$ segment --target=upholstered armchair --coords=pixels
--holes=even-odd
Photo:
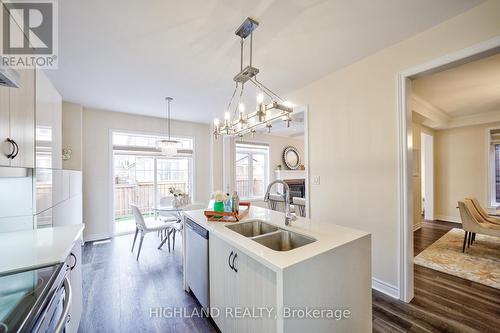
[[[475,233],[483,234],[493,236],[500,237],[500,225],[493,224],[484,220],[480,214],[476,209],[471,200],[466,200],[462,201],[459,201],[458,204],[460,214],[462,222],[462,226],[465,232],[463,244],[463,252],[465,252],[465,246],[470,247],[475,237],[474,238]]]
[[[492,217],[494,216],[489,215],[487,211],[482,207],[477,199],[478,198],[468,198],[464,199],[467,201],[471,201],[475,208],[484,220],[485,220],[491,223],[500,225],[500,218]]]

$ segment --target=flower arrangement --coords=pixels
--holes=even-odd
[[[173,196],[177,198],[178,197],[183,196],[186,194],[183,191],[174,187],[169,187],[168,192],[169,190],[169,193],[173,195]]]
[[[212,200],[213,198],[215,202],[224,202],[228,200],[229,198],[229,196],[225,193],[221,191],[217,191],[212,194]]]

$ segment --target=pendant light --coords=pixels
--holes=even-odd
[[[253,31],[258,27],[259,23],[251,18],[247,18],[235,32],[240,41],[240,71],[234,77],[235,87],[230,100],[225,110],[223,123],[220,122],[218,118],[214,119],[214,133],[215,138],[225,135],[242,137],[246,134],[254,134],[259,127],[265,127],[270,131],[272,127],[271,123],[276,120],[281,119],[289,126],[293,109],[293,105],[279,96],[257,79],[257,74],[261,71],[253,65]],[[245,105],[242,101],[242,97],[244,93],[244,86],[246,83],[255,86],[258,92],[256,98],[256,107],[248,113],[245,112]],[[249,64],[244,67],[243,63],[244,43],[248,36],[250,45],[249,56]],[[239,96],[237,101],[235,101],[235,96]]]
[[[166,139],[159,140],[157,143],[158,147],[161,151],[162,155],[169,156],[177,155],[179,142],[171,139],[171,128],[170,109],[170,105],[173,98],[171,97],[166,97],[167,105],[166,112],[167,128]]]

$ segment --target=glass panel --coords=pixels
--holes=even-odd
[[[190,194],[191,190],[190,182],[191,158],[157,158],[157,189],[159,205],[161,198],[171,196],[169,190],[171,187],[184,193]]]
[[[154,203],[154,157],[141,157],[130,155],[126,155],[114,154],[114,178],[115,188],[114,195],[115,221],[128,220],[132,219],[132,212],[130,206],[131,203],[137,205],[143,214],[152,214]]]
[[[137,147],[156,148],[158,140],[165,139],[167,138],[163,136],[131,134],[115,132],[113,134],[113,145],[122,146]],[[179,141],[178,147],[184,149],[193,149],[193,138],[179,138],[173,137],[170,139],[174,140]]]
[[[263,199],[264,193],[264,189],[265,183],[264,185],[266,174],[266,169],[267,165],[266,160],[266,156],[263,154],[253,154],[252,165],[253,174],[252,195],[254,197],[262,197]]]
[[[235,183],[236,190],[241,198],[247,198],[251,196],[251,190],[249,182],[249,169],[250,155],[247,153],[236,153],[235,178]]]

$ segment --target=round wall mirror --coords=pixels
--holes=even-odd
[[[300,165],[300,157],[298,152],[296,148],[292,146],[289,146],[284,149],[283,155],[283,159],[284,163],[289,169],[294,170],[298,169]]]

